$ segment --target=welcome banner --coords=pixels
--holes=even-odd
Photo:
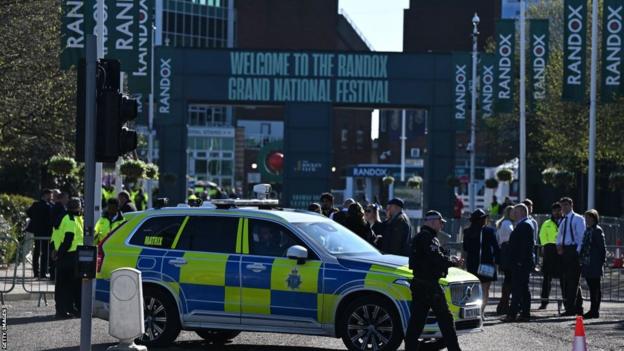
[[[453,80],[454,114],[456,122],[456,128],[459,130],[465,130],[466,126],[466,121],[470,107],[471,89],[470,82],[472,70],[472,58],[470,53],[464,52],[453,53]]]
[[[533,105],[538,101],[544,100],[547,94],[546,87],[546,70],[549,60],[549,21],[545,19],[536,19],[530,21],[530,76],[531,98]]]
[[[564,7],[564,22],[565,26],[564,31],[564,79],[563,84],[562,99],[568,101],[583,102],[585,98],[586,67],[587,27],[587,0],[565,0]]]
[[[515,34],[515,20],[499,20],[496,24],[496,50],[497,72],[497,84],[496,107],[496,112],[509,113],[513,112],[514,106],[514,72]]]
[[[493,54],[482,54],[481,57],[479,70],[480,72],[480,85],[481,89],[480,94],[480,101],[482,117],[487,118],[491,117],[495,114],[494,108],[494,104],[496,92],[496,56]]]
[[[603,6],[603,21],[602,30],[603,34],[602,43],[602,69],[601,80],[602,92],[601,97],[603,102],[613,102],[617,94],[621,92],[622,78],[623,41],[624,27],[623,19],[624,11],[624,0],[604,0]]]

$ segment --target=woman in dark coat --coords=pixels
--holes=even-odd
[[[359,203],[355,203],[350,205],[347,212],[345,223],[344,226],[365,240],[372,244],[375,238],[371,229],[368,224],[364,218],[364,211],[362,207]]]
[[[598,225],[599,221],[599,215],[597,211],[593,209],[588,211],[584,214],[587,228],[585,232],[581,249],[580,258],[582,273],[586,280],[590,291],[590,296],[591,306],[589,311],[583,315],[584,319],[599,318],[599,311],[601,300],[601,278],[603,274],[603,268],[606,261],[606,254],[605,237],[602,228]]]
[[[494,265],[498,263],[500,259],[500,251],[496,236],[495,229],[486,226],[488,216],[483,210],[477,209],[470,217],[470,226],[464,229],[463,249],[466,256],[466,267],[467,271],[477,276],[481,282],[483,294],[483,303],[482,311],[484,310],[488,300],[490,283],[497,280],[496,270]],[[481,263],[494,266],[494,272],[492,277],[477,274]]]
[[[379,210],[380,209],[379,205],[373,203],[366,206],[365,213],[365,219],[368,225],[372,232],[373,237],[375,238],[373,243],[377,248],[381,248],[381,238],[384,232],[385,228],[385,224],[381,220]]]

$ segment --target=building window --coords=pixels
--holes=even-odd
[[[348,138],[349,130],[347,129],[341,129],[341,145],[342,149],[347,149],[348,147],[347,142],[348,144]]]
[[[358,150],[362,150],[364,147],[364,140],[365,140],[364,136],[365,132],[361,130],[357,130],[356,135],[356,147]]]
[[[194,127],[204,127],[225,126],[229,125],[224,107],[219,107],[202,104],[190,104],[188,108],[188,125]]]
[[[163,12],[163,36],[166,46],[185,47],[212,48],[227,47],[228,0],[165,0]]]

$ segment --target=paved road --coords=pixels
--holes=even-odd
[[[561,350],[570,351],[574,326],[573,318],[557,318],[555,309],[544,312],[534,312],[535,321],[530,323],[514,324],[503,324],[495,316],[488,317],[484,332],[460,337],[460,343],[464,350]],[[7,303],[6,308],[8,319],[8,350],[78,350],[80,319],[60,321],[53,320],[53,302],[47,307],[36,308],[36,301],[16,301]],[[192,332],[183,332],[178,339],[177,343],[167,350],[189,350],[262,351],[304,351],[321,350],[325,351],[346,350],[340,339],[292,335],[252,333],[243,333],[226,346],[209,345]],[[624,304],[604,304],[602,314],[603,318],[586,322],[587,334],[591,350],[624,350]],[[93,351],[105,350],[115,342],[108,334],[108,322],[96,319],[93,323]]]

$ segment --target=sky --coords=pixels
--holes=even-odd
[[[375,51],[402,51],[403,29],[403,10],[409,7],[409,0],[388,0],[384,1],[374,0],[339,0],[339,8],[344,9],[350,19],[354,22],[356,27],[361,31],[367,40],[373,47]],[[371,130],[371,139],[378,139],[379,111],[375,110],[372,115]]]

